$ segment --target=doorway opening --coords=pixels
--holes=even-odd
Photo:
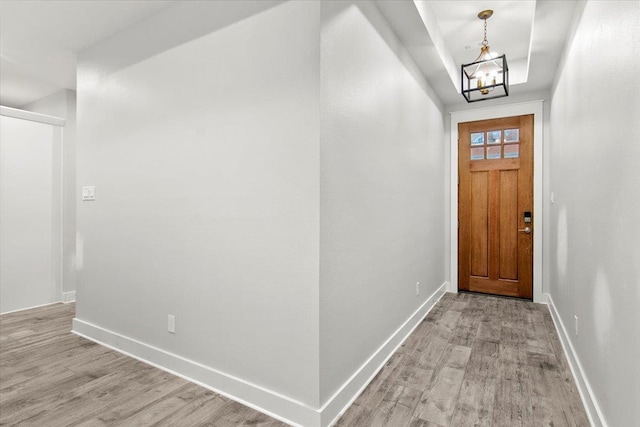
[[[533,131],[534,135],[533,144],[534,172],[533,202],[532,227],[536,232],[532,233],[533,247],[533,302],[546,303],[546,299],[543,293],[543,282],[547,281],[547,272],[543,270],[543,263],[550,262],[549,256],[550,250],[549,231],[544,225],[548,223],[550,205],[544,201],[549,192],[544,164],[547,141],[543,138],[545,117],[543,100],[533,100],[481,108],[469,109],[450,112],[450,145],[448,167],[449,165],[449,192],[450,198],[446,208],[449,221],[447,237],[448,244],[447,259],[448,268],[447,281],[447,289],[451,292],[458,292],[458,138],[458,127],[460,123],[533,114],[534,118]]]

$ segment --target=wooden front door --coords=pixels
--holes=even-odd
[[[469,291],[532,299],[533,288],[533,114],[515,117],[463,123],[459,124],[458,152],[459,156],[459,239],[458,243],[459,265],[459,289]]]

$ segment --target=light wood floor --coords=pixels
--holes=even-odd
[[[338,426],[382,426],[441,427],[476,426],[514,427],[521,426],[539,427],[590,426],[556,332],[547,306],[520,300],[462,293],[458,294],[445,294],[428,315],[339,421]]]
[[[454,426],[585,426],[589,425],[546,306],[515,300],[468,294],[446,294],[340,420],[338,426],[443,427]],[[56,305],[0,316],[0,426],[11,426],[285,426],[285,424],[198,386],[69,333],[75,307],[71,304]]]

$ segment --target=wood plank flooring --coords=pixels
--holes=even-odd
[[[446,294],[338,422],[338,426],[444,427],[453,426],[589,426],[586,416],[546,306],[523,301],[470,294]],[[0,426],[286,426],[281,422],[189,382],[69,333],[75,309],[74,304],[58,304],[0,316]]]
[[[273,427],[287,425],[270,417],[187,381],[106,348],[70,333],[72,319],[75,312],[75,304],[57,304],[0,316],[0,426],[81,426],[86,427],[109,426],[218,426],[222,427],[251,426]]]
[[[472,426],[516,427],[562,426],[575,427],[590,426],[547,306],[520,300],[465,293],[457,294],[445,294],[437,304],[338,422],[338,426],[362,427],[369,426],[447,427]]]

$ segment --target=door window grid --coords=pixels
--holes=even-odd
[[[517,158],[519,157],[519,128],[503,129],[478,132],[474,132],[470,134],[470,160],[485,160]]]

